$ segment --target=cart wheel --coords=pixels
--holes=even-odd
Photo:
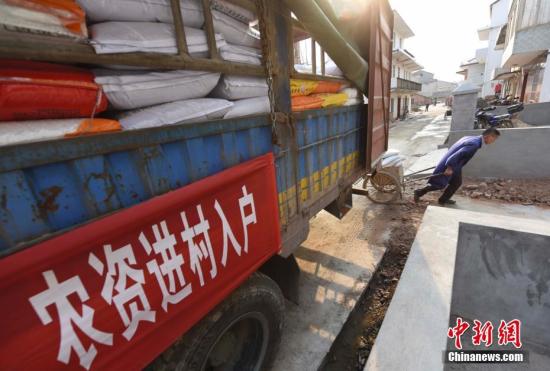
[[[366,195],[373,203],[390,203],[396,200],[401,194],[400,181],[393,175],[383,171],[378,171],[373,174],[366,177],[363,183],[363,188],[367,191]]]

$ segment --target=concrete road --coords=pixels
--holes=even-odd
[[[418,158],[430,152],[438,149],[438,145],[445,143],[450,127],[451,117],[444,121],[444,114],[447,108],[443,105],[431,106],[428,112],[412,113],[407,120],[394,122],[390,127],[389,148],[400,150],[401,154],[407,157],[404,165],[404,169],[408,169]]]
[[[384,205],[372,205],[364,196],[354,196],[352,209],[341,221],[322,210],[310,223],[311,230],[308,238],[295,253],[301,272],[299,287],[299,306],[287,301],[286,319],[281,345],[271,371],[313,371],[317,370],[356,303],[375,271],[385,251],[385,243],[395,222],[391,220],[397,212],[384,212]]]
[[[340,221],[322,210],[310,223],[311,229],[308,239],[295,253],[301,272],[299,289],[300,305],[287,302],[286,323],[283,332],[282,343],[271,371],[316,371],[378,265],[385,251],[385,243],[392,229],[398,223],[391,219],[397,216],[398,210],[390,211],[383,205],[372,204],[364,197],[354,196],[354,208]],[[431,151],[444,142],[450,126],[450,120],[443,121],[445,108],[441,106],[431,107],[429,112],[415,113],[407,120],[394,123],[390,130],[390,147],[399,149],[408,158],[407,163],[412,164],[419,156]]]

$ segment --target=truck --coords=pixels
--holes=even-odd
[[[85,65],[117,65],[163,69],[184,69],[266,77],[269,86],[270,114],[167,126],[0,147],[0,369],[116,369],[253,370],[268,369],[280,343],[284,320],[285,299],[297,302],[299,269],[293,254],[308,235],[310,218],[323,209],[341,219],[352,206],[352,185],[363,177],[387,148],[389,124],[389,97],[393,14],[386,0],[373,0],[346,25],[330,11],[328,1],[231,0],[235,4],[256,12],[262,41],[262,66],[254,66],[220,60],[212,26],[211,0],[202,1],[210,58],[197,58],[189,56],[179,0],[170,0],[178,54],[135,53],[96,54],[89,45],[43,35],[34,35],[7,28],[0,31],[0,58]],[[291,112],[290,79],[348,82],[368,98],[365,104]],[[332,77],[316,71],[317,55],[312,56],[313,74],[295,71],[292,50],[297,40],[311,39],[313,52],[321,46],[321,61],[327,53],[343,71],[345,78]]]

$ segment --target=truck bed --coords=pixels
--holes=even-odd
[[[339,108],[307,111],[293,115],[296,127],[294,145],[284,150],[272,144],[271,123],[264,116],[179,125],[78,138],[35,143],[0,148],[0,254],[5,255],[88,222],[181,187],[255,157],[273,151],[276,157],[277,188],[279,193],[279,208],[284,247],[288,253],[306,238],[308,217],[325,207],[337,197],[342,186],[350,184],[358,178],[363,168],[365,131],[361,118],[366,107],[359,105]],[[298,151],[297,156],[290,156],[290,151]],[[306,233],[298,231],[305,227]]]

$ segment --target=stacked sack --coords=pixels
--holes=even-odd
[[[40,33],[55,36],[60,36],[78,39],[86,39],[88,35],[86,27],[84,11],[72,0],[0,0],[0,25],[9,29],[13,29],[19,31]]]
[[[170,0],[77,0],[84,9],[90,22],[91,42],[97,54],[140,52],[178,54]],[[259,32],[249,25],[256,18],[252,12],[222,0],[212,2],[212,12],[216,42],[221,58],[229,61],[261,65],[261,57]],[[188,50],[191,56],[201,58],[208,57],[208,46],[206,33],[203,29],[205,20],[201,0],[179,0]]]
[[[222,59],[233,62],[260,65],[262,56],[259,31],[250,26],[256,19],[254,13],[226,1],[214,0],[212,4],[212,10],[213,22],[215,31],[221,33],[224,37],[226,44],[220,48],[220,55]],[[252,115],[267,114],[270,110],[270,103],[268,97],[268,86],[265,78],[259,77],[224,75],[211,94],[212,97],[227,99],[234,103],[233,107],[223,116],[227,119]]]
[[[141,70],[133,71],[109,70],[94,70],[95,76],[95,82],[101,85],[112,107],[119,111],[120,123],[125,130],[140,129],[193,121],[222,118],[233,104],[224,99],[205,98],[216,86],[220,77],[219,73],[211,72],[178,70],[172,71],[145,71]]]
[[[216,87],[211,94],[212,97],[221,98],[231,100],[234,105],[224,116],[226,119],[252,115],[258,115],[270,112],[270,103],[268,97],[268,86],[265,78],[260,77],[242,76],[224,75]]]
[[[119,118],[123,129],[128,130],[154,127],[190,121],[198,121],[213,118],[221,118],[232,105],[228,100],[205,98],[217,84],[220,77],[219,73],[211,72],[178,70],[170,71],[153,71],[145,69],[123,70],[130,67],[111,66],[116,69],[94,69],[95,82],[100,85],[107,96],[111,107]],[[170,0],[77,0],[85,10],[90,24],[91,43],[98,54],[139,52],[178,54],[175,36]],[[201,2],[196,0],[181,0],[180,5],[182,18],[185,26],[186,41],[190,55],[194,57],[207,57],[209,52],[206,32],[201,29],[204,24],[204,16]],[[226,44],[221,34],[215,34],[218,47]]]
[[[309,80],[291,79],[290,83],[292,111],[297,112],[310,109],[325,108],[339,106],[343,106],[348,100],[348,94],[340,92],[344,86],[342,83],[330,81],[315,81]]]
[[[39,62],[12,60],[0,60],[0,145],[14,144],[82,135],[122,130],[118,121],[91,118],[107,109],[107,101],[101,89],[94,81],[94,76],[88,71],[73,67]]]
[[[130,110],[120,114],[120,121],[124,129],[138,129],[191,121],[198,122],[203,120],[236,117],[250,114],[268,112],[267,86],[265,79],[231,76],[223,76],[220,80],[220,74],[196,71],[175,71],[161,72],[141,70],[131,71],[97,70],[95,82],[102,86],[113,108],[117,110]],[[176,54],[177,50],[170,4],[170,0],[124,0],[120,1],[94,0],[77,0],[86,11],[88,18],[93,23],[90,27],[93,45],[97,53],[150,52]],[[234,62],[261,65],[261,54],[259,32],[249,25],[256,19],[254,14],[243,8],[222,0],[212,1],[212,13],[217,45],[221,58]],[[204,25],[202,2],[198,0],[179,0],[189,53],[194,57],[208,57],[208,45],[205,31],[201,29]]]

